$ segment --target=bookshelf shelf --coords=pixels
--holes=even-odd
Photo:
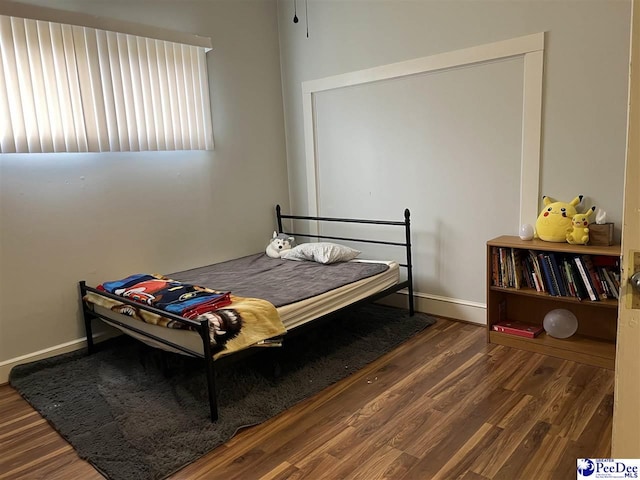
[[[523,285],[519,288],[495,286],[496,264],[492,253],[494,248],[514,249],[522,252],[514,252],[524,258],[531,251],[544,254],[551,252],[561,256],[583,256],[620,257],[620,246],[588,246],[546,242],[539,240],[525,241],[516,236],[501,236],[487,242],[487,341],[601,367],[614,369],[615,360],[618,300],[610,298],[594,301],[587,299],[580,300],[573,296],[556,296]],[[494,331],[493,324],[506,320],[534,325],[542,325],[544,317],[549,311],[557,308],[564,308],[574,313],[578,319],[579,326],[576,334],[567,339],[558,339],[543,333],[534,338],[530,338]]]
[[[609,308],[618,309],[618,301],[613,299],[606,299],[598,301],[582,300],[572,297],[554,296],[556,297],[552,297],[555,301],[562,302],[582,304],[587,304],[591,307],[600,308]],[[523,288],[519,289],[500,287],[491,286],[490,289],[496,291],[501,291],[509,294],[518,295],[537,297],[550,298],[549,294],[542,292],[537,292],[536,290],[529,288]]]

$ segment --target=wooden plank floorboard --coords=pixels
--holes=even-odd
[[[527,433],[523,441],[519,443],[517,447],[498,471],[496,474],[489,476],[494,480],[512,480],[522,478],[522,472],[540,448],[543,440],[550,428],[550,424],[543,422],[536,422],[532,428]]]
[[[487,423],[485,423],[455,452],[450,456],[448,461],[432,476],[433,480],[445,480],[462,477],[469,470],[476,459],[484,454],[485,450],[491,445],[502,432],[502,429]]]
[[[561,455],[569,440],[565,437],[560,437],[547,434],[542,440],[540,446],[535,453],[530,459],[525,468],[519,473],[519,477],[524,479],[529,478],[572,478],[570,477],[553,477],[558,464],[562,459]],[[577,464],[574,462],[574,470]]]
[[[486,331],[480,327],[443,319],[370,365],[260,425],[240,431],[233,439],[171,476],[170,479],[279,480],[326,479],[477,480],[532,478],[541,480],[575,478],[576,457],[606,458],[610,456],[613,401],[613,372],[547,356],[486,343]],[[0,395],[0,479],[99,479],[103,477],[80,457],[10,386],[1,386]]]

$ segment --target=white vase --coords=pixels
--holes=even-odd
[[[523,240],[532,240],[534,236],[534,229],[532,225],[530,224],[524,224],[520,226],[519,237]]]

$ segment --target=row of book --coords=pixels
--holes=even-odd
[[[619,259],[613,256],[597,255],[586,255],[536,251],[503,247],[492,247],[492,284],[499,287],[510,288],[530,288],[556,296],[568,296],[596,301],[608,298],[619,299],[620,276]]]

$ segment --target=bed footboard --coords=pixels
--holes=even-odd
[[[207,320],[196,321],[184,318],[166,311],[157,309],[153,307],[91,287],[87,286],[85,281],[79,281],[81,309],[85,326],[88,354],[92,354],[95,350],[93,338],[92,323],[93,319],[99,319],[110,325],[133,332],[181,351],[188,355],[204,359],[205,365],[211,421],[215,422],[218,418],[217,397],[216,393],[214,360],[209,337],[209,326]],[[100,314],[93,310],[84,299],[88,292],[114,299],[122,303],[134,306],[188,325],[198,332],[202,340],[203,348],[203,353],[193,351],[185,347],[131,326],[109,317]]]

